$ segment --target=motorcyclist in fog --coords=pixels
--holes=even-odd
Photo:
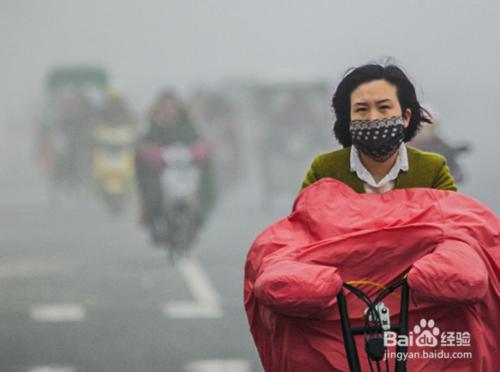
[[[410,143],[410,145],[423,151],[439,153],[447,159],[450,171],[457,183],[462,183],[465,179],[465,175],[460,163],[459,159],[460,154],[470,152],[470,145],[466,143],[458,145],[454,145],[444,140],[439,131],[439,123],[435,118],[432,124],[424,123],[415,138]]]
[[[51,144],[53,156],[53,175],[52,180],[54,189],[63,188],[74,191],[80,187],[88,173],[90,149],[90,127],[93,116],[93,109],[89,100],[83,91],[77,90],[63,93],[57,103],[55,120],[50,123],[46,134]]]
[[[150,108],[148,115],[148,127],[145,133],[138,143],[136,150],[136,169],[138,188],[141,205],[140,219],[142,224],[148,227],[154,217],[163,212],[163,202],[164,198],[160,176],[163,169],[168,163],[168,159],[163,158],[162,147],[178,143],[190,146],[196,161],[202,169],[201,185],[199,190],[201,203],[202,214],[200,223],[204,221],[214,201],[214,193],[213,180],[210,162],[210,150],[208,145],[200,136],[183,106],[175,94],[170,91],[163,91],[158,96]],[[158,241],[159,237],[153,236],[153,241]]]

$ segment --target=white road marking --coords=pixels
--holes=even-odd
[[[191,302],[185,301],[172,301],[164,305],[164,312],[167,317],[176,319],[211,318],[222,318],[222,308],[220,304],[219,297],[202,267],[196,259],[190,257],[179,261],[177,267],[182,275],[188,288],[195,300]]]
[[[186,372],[250,372],[250,365],[247,361],[240,359],[211,359],[209,360],[203,360],[188,362],[185,366]]]
[[[76,370],[74,367],[60,366],[37,366],[29,370],[29,372],[76,372]]]
[[[39,322],[62,322],[81,321],[86,318],[86,312],[85,308],[79,305],[75,304],[51,304],[49,305],[37,305],[32,307],[30,313],[32,319]]]

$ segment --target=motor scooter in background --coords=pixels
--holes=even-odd
[[[167,164],[161,176],[161,184],[163,189],[164,203],[163,208],[165,212],[163,221],[167,226],[166,242],[169,247],[169,254],[171,259],[184,253],[191,247],[197,235],[197,232],[201,222],[201,205],[199,192],[201,179],[201,170],[194,157],[190,147],[180,143],[176,143],[168,146],[164,149],[164,154]]]
[[[103,201],[110,213],[115,214],[120,214],[125,207],[133,192],[135,171],[134,160],[134,132],[133,127],[128,125],[118,126],[102,124],[95,127],[93,133],[94,143],[92,169],[94,190]]]
[[[139,148],[139,161],[144,162],[145,166],[158,172],[161,195],[159,205],[155,205],[154,212],[150,214],[148,224],[153,242],[161,244],[167,251],[170,260],[186,255],[193,246],[198,235],[202,222],[203,217],[201,193],[203,174],[203,165],[209,157],[210,147],[205,141],[200,141],[190,144],[184,144],[179,142],[164,146],[153,144],[147,144]]]

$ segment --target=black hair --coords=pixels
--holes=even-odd
[[[349,129],[351,119],[350,116],[351,95],[354,90],[362,84],[376,80],[384,80],[396,87],[397,95],[403,113],[408,109],[412,110],[409,125],[405,130],[404,142],[408,142],[415,136],[419,129],[422,122],[431,123],[432,121],[431,116],[427,110],[420,105],[416,95],[415,87],[400,67],[392,64],[386,66],[379,64],[367,64],[362,66],[348,70],[341,81],[338,85],[332,99],[332,107],[336,117],[333,128],[334,135],[343,147],[351,146],[351,135]]]

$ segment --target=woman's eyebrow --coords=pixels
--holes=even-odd
[[[368,106],[368,104],[364,102],[356,102],[355,101],[354,106]]]
[[[376,101],[376,104],[391,103],[392,101],[392,100],[387,98],[385,99],[384,99]]]

